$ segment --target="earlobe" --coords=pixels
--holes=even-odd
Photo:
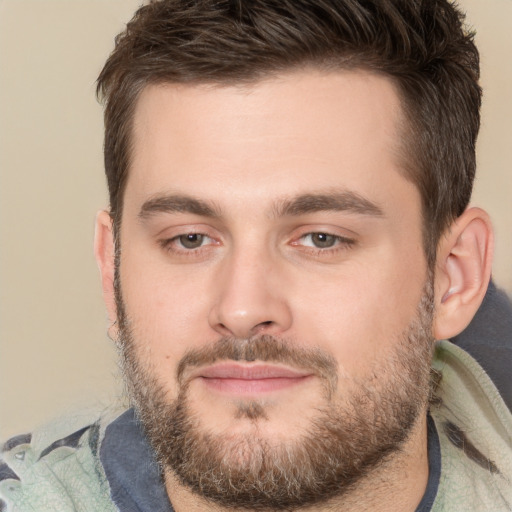
[[[436,294],[436,313],[434,321],[434,336],[438,339],[445,339],[453,337],[466,328],[480,306],[490,281],[493,249],[493,233],[491,224],[488,214],[479,208],[469,208],[454,222],[446,234],[441,240],[438,247],[435,284]]]
[[[94,246],[94,253],[100,271],[103,295],[107,310],[109,322],[112,326],[117,320],[116,306],[114,288],[115,262],[115,245],[112,227],[112,219],[108,211],[103,210],[97,213],[96,220]]]

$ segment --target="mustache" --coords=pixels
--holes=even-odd
[[[183,384],[187,370],[203,366],[208,366],[220,361],[252,362],[257,361],[285,364],[299,369],[308,371],[330,382],[330,387],[335,389],[338,378],[338,365],[334,357],[320,348],[307,348],[297,346],[288,341],[277,338],[271,335],[262,335],[246,339],[240,339],[229,337],[223,338],[210,345],[188,351],[179,362],[177,368],[177,378],[179,383]]]

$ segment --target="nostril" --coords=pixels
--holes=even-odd
[[[217,326],[217,330],[224,336],[231,336],[232,334],[231,330],[224,324],[223,323],[219,323]]]
[[[252,330],[253,333],[257,333],[261,331],[266,329],[274,324],[274,322],[272,321],[265,321],[257,324]]]

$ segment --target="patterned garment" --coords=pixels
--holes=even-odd
[[[81,428],[63,437],[58,436],[65,424],[70,422],[64,422],[36,433],[17,436],[4,443],[0,461],[0,511],[5,512],[111,512],[118,510],[110,498],[110,489],[98,456],[98,451],[101,432],[100,422],[96,422]]]
[[[11,439],[4,444],[0,458],[0,512],[172,512],[155,462],[147,442],[140,433],[130,438],[134,431],[126,422],[114,429],[116,413],[110,412],[93,421],[74,418],[75,425],[60,421],[31,435],[22,435]],[[512,415],[491,380],[475,360],[463,350],[444,340],[437,345],[433,366],[442,373],[442,379],[430,412],[437,431],[441,455],[441,469],[436,492],[422,501],[421,512],[512,512]]]

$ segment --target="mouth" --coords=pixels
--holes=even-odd
[[[310,373],[286,367],[264,363],[250,363],[246,364],[234,363],[221,363],[199,369],[195,373],[194,377],[201,380],[208,389],[231,395],[256,395],[278,391],[294,387],[304,382],[314,376]]]

